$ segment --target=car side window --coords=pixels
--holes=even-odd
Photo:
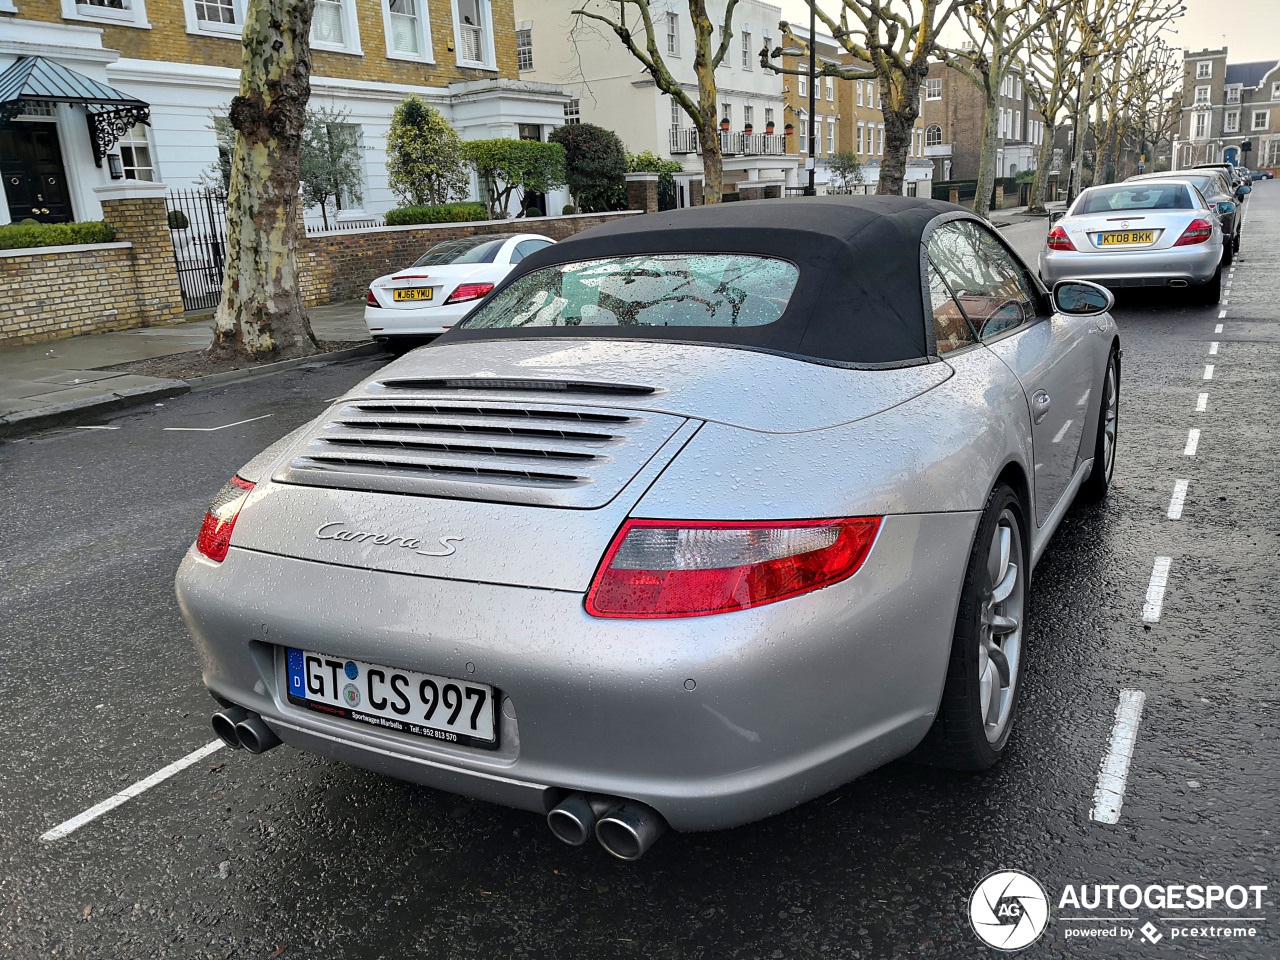
[[[513,250],[510,263],[514,264],[518,263],[525,257],[543,248],[551,245],[550,241],[533,239],[529,239],[518,243]]]
[[[928,286],[938,355],[979,342],[977,334],[952,294],[941,274],[932,263],[927,262]]]
[[[1039,312],[1039,297],[1034,284],[1024,269],[985,226],[969,220],[958,220],[942,224],[929,238],[928,253],[981,338],[986,339],[1035,320]]]

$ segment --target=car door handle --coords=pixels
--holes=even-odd
[[[1036,392],[1033,398],[1033,424],[1039,424],[1048,414],[1051,404],[1051,399],[1047,392],[1041,390]]]

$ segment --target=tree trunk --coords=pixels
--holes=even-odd
[[[912,138],[914,124],[919,115],[920,89],[928,68],[927,62],[923,67],[913,67],[905,72],[897,88],[885,78],[879,78],[889,94],[882,109],[885,125],[885,151],[881,163],[877,195],[903,195],[906,169]]]
[[[1047,213],[1047,208],[1044,197],[1047,187],[1047,168],[1055,135],[1055,126],[1046,120],[1043,139],[1040,148],[1031,193],[1031,201],[1027,211],[1028,214],[1043,215]]]
[[[991,197],[994,187],[997,161],[996,150],[999,110],[998,101],[999,81],[995,75],[989,74],[984,77],[985,83],[983,91],[985,96],[983,136],[981,146],[980,163],[974,205],[974,212],[985,217],[989,214]]]
[[[227,261],[221,301],[216,314],[213,340],[207,353],[211,356],[249,355],[256,359],[271,360],[314,354],[319,349],[302,304],[295,250],[301,226],[299,187],[300,147],[310,89],[309,33],[314,0],[249,0],[245,20],[240,94],[231,101],[229,120],[236,133],[229,192]]]
[[[702,152],[703,174],[703,204],[721,203],[723,183],[723,164],[720,146],[717,112],[717,92],[714,72],[712,47],[714,32],[713,24],[707,14],[705,0],[690,0],[690,9],[696,36],[694,69],[698,84],[698,106],[700,117],[697,127]]]

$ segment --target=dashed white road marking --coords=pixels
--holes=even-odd
[[[1091,390],[1086,390],[1078,400],[1076,406],[1078,407],[1082,407],[1086,406]]]
[[[1184,479],[1178,479],[1175,484],[1167,515],[1169,520],[1179,520],[1181,517],[1185,499],[1189,488],[1189,481]]]
[[[1203,375],[1203,379],[1207,381],[1212,379],[1214,370],[1214,364],[1206,364]]]
[[[1069,419],[1062,426],[1052,440],[1052,443],[1056,444],[1062,441],[1063,438],[1074,421]]]
[[[1199,428],[1191,428],[1188,433],[1188,437],[1184,451],[1184,456],[1195,456],[1201,432]]]
[[[76,427],[76,429],[89,430],[105,430],[112,431],[121,429],[117,426],[95,425],[80,425]]]
[[[1227,311],[1224,309],[1225,310],[1220,310],[1219,319],[1225,319]]]
[[[1146,694],[1137,690],[1121,690],[1107,752],[1102,759],[1094,796],[1094,805],[1089,818],[1096,822],[1110,824],[1118,823],[1126,789],[1130,765],[1136,744],[1136,738]]]
[[[1142,611],[1143,621],[1147,623],[1156,623],[1160,619],[1165,591],[1167,586],[1168,576],[1172,561],[1171,557],[1156,557],[1153,565],[1153,569]]]
[[[1210,341],[1209,354],[1211,355],[1215,355],[1218,353],[1219,345],[1219,341]]]
[[[1215,333],[1221,334],[1223,331],[1223,323],[1218,323],[1215,327]]]
[[[214,432],[236,426],[257,421],[271,417],[274,415],[269,414],[215,427],[202,428],[182,427],[168,427],[162,428],[166,431],[177,432]]]
[[[1196,412],[1205,412],[1207,409],[1207,405],[1209,397],[1209,393],[1199,393],[1196,408]]]
[[[40,836],[40,841],[51,842],[63,838],[81,827],[176,774],[225,746],[220,739],[211,742],[126,788],[118,793],[53,828]]]

